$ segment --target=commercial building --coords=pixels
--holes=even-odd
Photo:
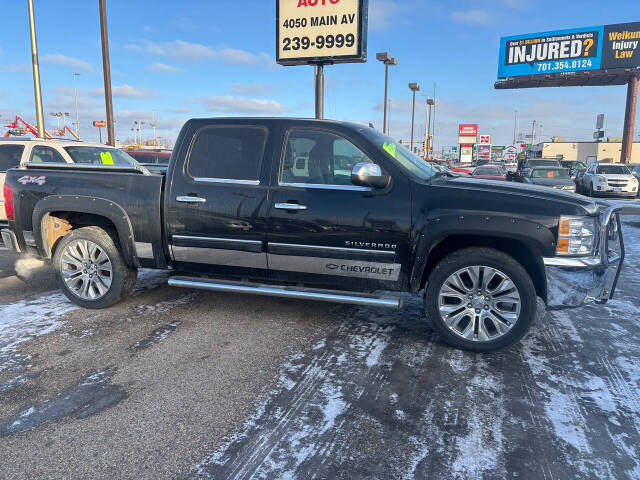
[[[565,142],[562,137],[555,137],[554,141],[541,143],[533,146],[528,149],[529,154],[533,156],[545,158],[557,158],[561,155],[563,160],[580,161],[586,164],[590,164],[594,161],[608,161],[614,163],[620,163],[622,144],[617,138],[610,138],[615,141],[599,142]],[[636,164],[640,164],[640,142],[633,142],[632,153],[629,163]]]

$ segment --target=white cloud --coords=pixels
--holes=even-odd
[[[27,64],[10,64],[6,65],[0,65],[0,71],[15,72],[13,73],[23,72],[27,72],[31,70],[31,65]]]
[[[277,92],[278,88],[274,86],[259,82],[254,83],[240,83],[234,84],[229,87],[229,90],[234,93],[242,95],[264,95],[273,94]]]
[[[499,3],[502,3],[504,6],[518,10],[526,10],[530,9],[532,5],[530,0],[499,0]]]
[[[136,87],[126,84],[120,85],[112,85],[112,94],[114,98],[130,98],[137,99],[152,98],[156,96],[154,91],[140,87]],[[104,97],[104,87],[94,87],[96,88],[84,89],[78,89],[78,95],[82,97],[93,97],[97,98]],[[53,90],[57,95],[70,97],[74,95],[73,89],[68,87],[55,87]]]
[[[41,59],[43,62],[63,66],[70,67],[73,69],[89,71],[93,71],[93,66],[87,62],[71,57],[58,53],[53,54],[42,55]]]
[[[179,40],[168,42],[155,42],[144,39],[141,43],[127,45],[130,50],[173,59],[180,61],[200,61],[210,59],[216,59],[235,64],[244,64],[253,65],[266,68],[276,68],[277,66],[273,57],[265,53],[260,53],[256,54],[243,50],[226,47],[215,49],[211,46]]]
[[[210,96],[205,99],[206,107],[213,112],[220,113],[255,114],[276,114],[283,113],[288,110],[285,106],[274,100],[246,98],[230,96]]]
[[[181,71],[180,69],[172,65],[166,64],[167,63],[154,62],[147,67],[148,71],[156,73],[176,73]]]
[[[451,17],[455,22],[476,25],[488,25],[492,23],[495,19],[495,15],[483,10],[469,10],[467,11],[457,11],[451,13]]]

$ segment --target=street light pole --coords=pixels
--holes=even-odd
[[[513,141],[512,145],[516,146],[515,145],[516,143],[516,139],[517,121],[517,116],[518,110],[514,110],[514,126],[513,137]]]
[[[114,124],[113,109],[109,52],[108,35],[106,8],[106,0],[99,0],[102,52],[103,62],[104,84],[105,98],[108,145],[115,146]]]
[[[45,132],[44,117],[42,99],[40,78],[38,54],[36,32],[33,0],[28,0],[28,9],[30,32],[32,63],[34,87],[34,91],[37,125],[37,132],[39,137],[43,139],[45,138]]]
[[[384,103],[384,110],[383,129],[383,133],[387,133],[388,130],[387,125],[387,120],[388,86],[388,74],[389,66],[394,66],[398,63],[396,58],[391,57],[388,52],[384,52],[375,54],[377,59],[385,64],[385,80]]]
[[[75,100],[76,120],[76,134],[78,137],[80,136],[79,131],[79,115],[78,102],[77,89],[76,78],[81,74],[77,73],[73,73],[74,83],[74,96]]]
[[[427,98],[427,127],[425,137],[425,160],[430,160],[431,144],[431,107],[435,105],[435,101],[431,98]]]
[[[412,111],[411,128],[410,147],[410,151],[414,152],[413,151],[414,134],[415,114],[415,104],[416,92],[420,90],[420,87],[418,83],[409,83],[409,88],[412,92],[413,96],[412,103]]]

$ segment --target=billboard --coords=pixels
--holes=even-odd
[[[459,136],[477,136],[478,128],[477,124],[460,124],[459,127]]]
[[[498,78],[503,78],[533,75],[544,75],[571,72],[602,70],[620,68],[634,68],[640,66],[640,22],[629,23],[544,32],[525,35],[502,37],[500,43]]]
[[[491,135],[480,135],[479,138],[479,143],[482,144],[490,145],[491,143]]]
[[[277,63],[284,65],[298,65],[305,64],[366,62],[367,49],[368,0],[276,0],[276,35],[277,39],[276,52]]]

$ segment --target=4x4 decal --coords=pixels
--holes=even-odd
[[[32,184],[36,184],[40,186],[44,185],[46,182],[46,176],[34,176],[26,175],[21,177],[17,180],[17,181],[23,185]]]

